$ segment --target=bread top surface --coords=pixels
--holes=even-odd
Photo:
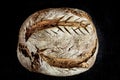
[[[90,17],[87,13],[81,10],[70,8],[51,8],[43,10],[42,10],[35,13],[30,16],[23,24],[20,30],[19,39],[19,43],[20,43],[26,46],[28,48],[25,48],[28,55],[27,57],[37,54],[41,57],[43,61],[46,61],[49,65],[61,68],[68,68],[81,67],[85,66],[81,64],[84,62],[87,62],[88,59],[94,55],[95,50],[97,46],[97,37],[96,30]]]

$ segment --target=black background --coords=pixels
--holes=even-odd
[[[1,52],[0,60],[1,58],[0,66],[2,67],[0,73],[1,71],[1,76],[5,79],[25,80],[103,80],[107,79],[112,80],[119,80],[118,69],[120,67],[119,64],[118,53],[120,53],[116,51],[119,51],[119,32],[119,26],[116,25],[117,19],[117,6],[115,3],[115,1],[109,1],[111,0],[104,2],[106,1],[98,0],[95,1],[91,0],[37,0],[21,1],[15,0],[17,1],[10,2],[6,1],[3,5],[2,11],[3,15],[0,17],[3,17],[2,21],[3,25],[3,26],[0,30],[4,32],[5,33],[1,33],[1,44],[3,44],[2,48],[3,52]],[[97,29],[99,40],[100,44],[99,51],[95,65],[88,71],[81,74],[75,76],[65,77],[54,77],[36,73],[30,72],[24,68],[22,67],[17,58],[17,54],[16,51],[17,47],[18,35],[20,27],[26,18],[30,15],[37,11],[48,8],[56,8],[58,7],[68,7],[81,9],[85,11],[90,14]]]

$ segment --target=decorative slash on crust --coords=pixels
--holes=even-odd
[[[71,28],[77,35],[79,35],[76,31],[75,29]]]
[[[61,19],[65,17],[66,16],[63,16],[58,19],[48,20],[44,20],[37,22],[32,26],[31,27],[26,29],[25,39],[27,42],[28,39],[33,33],[38,31],[41,30],[54,27],[61,26],[68,26],[72,27],[70,26],[74,27],[78,27],[81,28],[79,27],[85,28],[85,29],[88,33],[88,30],[86,28],[89,24],[83,24],[84,20],[79,23],[80,22],[76,22],[72,21],[74,22],[69,21],[67,21],[73,17],[73,16],[68,17],[65,21],[60,21]],[[61,28],[57,27],[63,32],[64,32]],[[66,31],[70,33],[66,28],[65,29]],[[78,17],[78,19],[79,19],[79,18]]]
[[[82,54],[78,57],[80,58],[74,59],[60,58],[55,58],[48,56],[47,56],[42,53],[43,51],[43,50],[47,50],[45,49],[44,48],[41,52],[41,50],[38,50],[38,54],[42,57],[42,59],[48,63],[49,65],[62,68],[68,68],[79,67],[86,68],[90,66],[87,64],[87,61],[94,55],[97,45],[97,39],[96,42],[95,46],[92,50],[91,52]]]

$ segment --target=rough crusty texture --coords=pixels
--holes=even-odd
[[[70,8],[50,8],[48,9],[42,10],[35,13],[30,16],[23,24],[20,29],[18,45],[17,51],[17,55],[19,60],[22,65],[30,71],[41,73],[48,75],[59,76],[69,76],[81,73],[86,71],[90,69],[94,63],[95,61],[98,49],[98,40],[96,30],[92,21],[89,15],[85,12],[81,10]]]

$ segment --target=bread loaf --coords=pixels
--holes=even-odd
[[[19,32],[19,37],[17,51],[17,55],[18,59],[23,66],[30,71],[41,73],[48,75],[57,76],[70,76],[74,75],[79,74],[88,70],[92,67],[95,61],[98,50],[98,41],[96,29],[94,25],[90,16],[85,12],[81,10],[72,8],[48,8],[50,9],[46,9],[39,11],[35,12],[35,13],[28,17],[22,25]]]

